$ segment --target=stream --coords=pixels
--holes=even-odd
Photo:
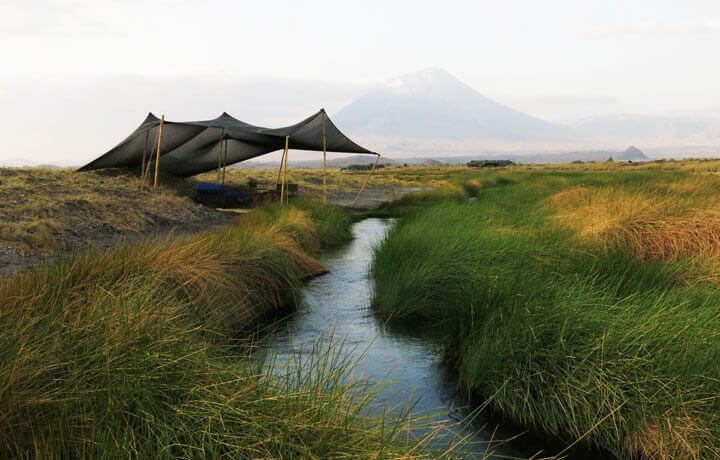
[[[384,326],[371,312],[372,282],[368,275],[372,246],[385,235],[392,223],[386,220],[370,218],[354,224],[354,240],[342,248],[325,253],[321,259],[328,267],[330,272],[309,282],[304,290],[304,300],[296,313],[278,323],[277,329],[268,346],[270,354],[276,355],[276,363],[292,362],[297,353],[307,353],[318,338],[332,333],[343,342],[343,351],[357,355],[358,363],[355,374],[361,374],[372,382],[388,381],[375,400],[380,409],[415,401],[411,415],[433,414],[432,420],[447,424],[431,447],[440,451],[458,435],[466,436],[469,443],[463,450],[465,458],[527,458],[544,449],[523,437],[503,443],[501,435],[491,433],[498,424],[485,420],[476,420],[464,429],[457,423],[467,419],[469,413],[456,395],[452,374],[443,365],[439,348],[421,334],[408,334]]]

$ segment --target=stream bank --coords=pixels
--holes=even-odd
[[[447,425],[433,447],[441,450],[459,436],[467,437],[467,458],[526,458],[541,451],[542,447],[514,442],[503,442],[497,433],[493,435],[496,425],[486,420],[475,420],[467,429],[459,426],[469,415],[463,402],[458,399],[452,374],[443,363],[442,351],[426,338],[427,334],[409,328],[403,331],[388,327],[374,316],[370,308],[373,286],[368,274],[372,246],[383,237],[393,223],[388,220],[370,218],[355,223],[353,229],[355,239],[346,246],[326,253],[319,258],[329,269],[329,273],[310,281],[304,289],[304,300],[296,313],[279,322],[267,350],[280,363],[296,364],[297,353],[310,354],[319,337],[331,334],[342,342],[344,351],[349,352],[358,363],[354,371],[373,382],[386,381],[376,400],[378,411],[393,407],[397,412],[413,400],[412,415],[432,415],[433,422]]]

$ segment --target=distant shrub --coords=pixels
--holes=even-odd
[[[502,167],[516,164],[510,160],[472,160],[465,164],[469,167]]]
[[[373,163],[366,164],[352,164],[345,167],[341,168],[341,171],[369,171],[373,169]],[[381,169],[386,167],[382,164],[377,164],[375,169]]]

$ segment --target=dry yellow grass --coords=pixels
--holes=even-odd
[[[479,180],[473,179],[471,179],[465,183],[466,188],[476,193],[480,191],[482,188],[482,184]]]
[[[630,163],[621,161],[609,162],[583,163],[543,164],[524,165],[508,166],[503,169],[520,170],[568,171],[585,171],[589,172],[608,171],[682,171],[696,173],[716,173],[720,172],[720,159],[686,159],[682,160],[662,160]]]
[[[661,418],[655,423],[648,424],[638,435],[628,441],[628,450],[641,453],[644,458],[655,460],[696,460],[702,458],[699,446],[702,445],[703,433],[706,437],[710,434],[707,427],[702,427],[692,416],[676,417],[669,414]]]
[[[144,231],[152,228],[157,221],[174,221],[202,217],[205,210],[179,191],[176,182],[161,186],[159,192],[140,190],[138,179],[130,174],[107,171],[79,173],[69,170],[0,168],[0,244],[15,247],[29,252],[47,253],[57,249],[64,249],[64,236],[90,236],[100,233],[120,233]]]
[[[718,190],[720,183],[714,177],[660,180],[642,187],[600,186],[575,186],[554,194],[548,198],[548,206],[555,214],[555,223],[574,229],[581,238],[594,241],[606,247],[625,246],[631,249],[640,257],[647,260],[673,259],[681,257],[697,258],[697,262],[709,263],[706,267],[717,266],[720,259],[720,197]],[[712,269],[715,279],[718,270]]]

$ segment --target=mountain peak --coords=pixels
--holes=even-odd
[[[514,110],[489,99],[442,69],[429,68],[417,72],[400,76],[391,80],[387,84],[366,94],[336,114],[335,119],[346,131],[355,135],[382,136],[399,139],[456,139],[481,138],[511,140],[522,140],[556,138],[564,134],[563,128]]]
[[[463,84],[447,72],[439,68],[431,67],[420,71],[396,77],[388,81],[386,87],[393,89],[417,89],[439,83],[446,83],[451,82],[461,84]]]

